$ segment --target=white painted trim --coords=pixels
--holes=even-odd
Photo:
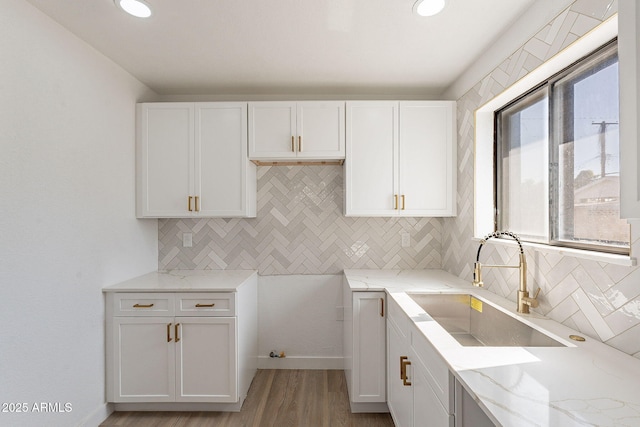
[[[619,5],[619,41],[618,45],[620,89],[620,175],[625,178],[620,180],[621,202],[621,218],[640,218],[640,175],[637,170],[640,164],[640,150],[638,150],[638,136],[640,132],[638,117],[640,110],[639,102],[640,88],[638,81],[638,71],[640,67],[640,56],[638,52],[640,41],[640,9],[635,1],[621,1]]]
[[[617,265],[629,267],[637,266],[637,259],[631,256],[608,253],[585,250],[526,242],[522,242],[522,246],[526,249],[531,249],[537,252],[566,256]],[[492,239],[488,243],[506,246],[511,246],[515,247],[517,244],[514,240],[500,239]],[[476,242],[480,242],[481,238],[475,237],[470,240]]]
[[[351,413],[389,413],[389,409],[386,402],[350,402]]]
[[[259,356],[258,361],[258,369],[297,369],[320,370],[340,370],[344,369],[344,362],[343,357],[308,357],[288,356],[284,358],[273,358],[266,356]]]
[[[114,412],[113,404],[107,403],[102,404],[86,417],[75,426],[80,427],[88,427],[97,426],[101,424],[110,415]]]
[[[239,401],[235,403],[215,403],[197,402],[193,403],[173,402],[130,403],[114,403],[115,411],[199,411],[203,412],[207,411],[214,412],[239,412],[246,397],[241,397]]]
[[[504,91],[476,110],[475,114],[474,181],[474,236],[479,238],[493,231],[493,193],[494,189],[493,176],[493,154],[494,112],[498,109],[525,93],[540,83],[596,49],[616,37],[618,33],[618,15],[616,14],[601,24],[516,82]]]

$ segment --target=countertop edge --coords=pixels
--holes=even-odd
[[[144,274],[113,285],[102,288],[102,293],[123,292],[133,293],[138,292],[235,292],[252,277],[257,277],[257,270],[168,270],[166,271],[156,271]]]

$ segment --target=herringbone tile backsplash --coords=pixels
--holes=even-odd
[[[474,111],[513,83],[617,12],[617,0],[577,0],[458,100],[458,174],[457,217],[444,219],[412,218],[347,218],[343,216],[343,174],[341,166],[258,167],[258,214],[256,219],[175,219],[159,221],[159,268],[166,269],[257,269],[261,275],[296,274],[336,274],[347,268],[392,268],[407,269],[442,268],[470,281],[477,243],[473,239]],[[540,307],[536,310],[586,335],[640,358],[640,269],[527,249],[530,289],[541,288]],[[490,291],[515,301],[518,280],[511,271],[494,269],[485,271],[484,277]],[[516,264],[516,250],[488,243],[482,253],[483,263]],[[632,224],[632,254],[640,253],[640,222]],[[182,232],[193,232],[193,248],[181,248]],[[411,247],[401,248],[402,232],[411,234]]]
[[[526,250],[529,273],[528,277],[530,289],[541,288],[539,312],[640,359],[640,269],[562,255],[558,253]],[[458,100],[458,192],[457,203],[459,215],[455,218],[444,220],[443,255],[443,268],[469,281],[472,276],[472,264],[478,246],[473,240],[474,111],[508,87],[612,15],[617,11],[617,0],[578,0],[557,17]],[[489,269],[482,273],[490,291],[515,301],[518,284],[517,271]],[[516,250],[488,243],[482,251],[482,263],[517,265]],[[640,253],[640,223],[632,223],[632,254]]]
[[[343,216],[343,166],[260,166],[258,170],[258,210],[256,219],[171,219],[159,221],[159,269],[256,269],[262,275],[299,274],[338,274],[349,268],[391,268],[416,269],[441,267],[442,218],[348,218]],[[182,248],[182,232],[193,232],[193,248]],[[401,247],[401,238],[404,233],[410,234],[411,246],[405,248]]]

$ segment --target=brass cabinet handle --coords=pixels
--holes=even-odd
[[[179,329],[180,323],[177,323],[175,326],[175,341],[176,343],[180,341],[179,333]]]
[[[200,211],[199,204],[199,196],[195,196],[195,211],[198,212]],[[404,196],[403,197],[404,199]]]
[[[194,306],[198,308],[203,307],[214,307],[215,305],[215,303],[207,304],[202,304],[198,303]]]
[[[381,317],[384,317],[384,298],[380,298],[381,307],[380,314]]]
[[[396,193],[394,196],[394,210],[397,210],[398,208],[398,196]]]
[[[400,209],[405,210],[405,195],[401,195],[402,207],[402,208]]]
[[[298,136],[298,151],[301,152],[302,152],[302,137],[300,136]]]
[[[172,340],[170,333],[171,335],[171,323],[167,324],[167,342],[171,342]]]
[[[154,306],[154,304],[153,303],[149,304],[141,304],[137,303],[132,306],[135,308],[150,308]]]
[[[294,152],[295,152],[295,138],[292,134],[291,139],[291,151]]]
[[[191,212],[192,212],[191,202],[192,200],[192,196],[188,196],[188,211]]]
[[[411,362],[409,361],[407,356],[401,356],[400,359],[401,373],[401,377],[404,386],[410,386],[412,385],[410,381],[409,382],[407,376],[406,371],[406,367],[411,365]]]

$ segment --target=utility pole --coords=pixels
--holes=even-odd
[[[603,121],[599,122],[592,122],[592,125],[599,125],[599,132],[598,130],[601,154],[600,155],[600,166],[601,170],[600,174],[601,178],[605,178],[606,160],[606,130],[607,126],[614,125],[618,125],[620,122],[610,122]]]

